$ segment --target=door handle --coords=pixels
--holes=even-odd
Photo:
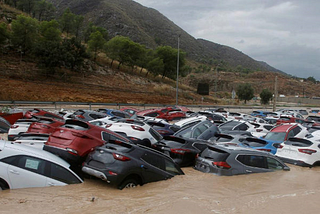
[[[55,186],[55,184],[51,182],[48,182],[48,185],[51,186]]]
[[[9,170],[10,173],[19,175],[19,172],[14,170]]]
[[[253,172],[250,170],[246,170],[246,172],[251,173]]]

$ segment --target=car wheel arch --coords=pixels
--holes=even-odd
[[[119,189],[123,189],[125,186],[124,184],[128,181],[136,181],[138,185],[143,185],[143,180],[141,176],[137,174],[131,174],[127,176],[126,176],[118,186]]]

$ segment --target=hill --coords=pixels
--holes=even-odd
[[[254,71],[266,71],[281,72],[265,63],[257,61],[237,50],[233,48],[201,39],[196,39],[190,35],[155,9],[145,7],[134,1],[129,0],[48,0],[57,7],[57,14],[61,15],[65,9],[69,8],[75,14],[84,16],[86,24],[90,22],[106,29],[111,37],[118,35],[126,36],[134,41],[145,45],[150,48],[154,48],[160,45],[168,45],[173,47],[177,47],[177,40],[179,34],[180,36],[180,48],[187,53],[187,58],[196,62],[214,65],[221,64],[220,69],[228,70],[235,69],[239,66]]]

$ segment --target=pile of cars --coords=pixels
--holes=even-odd
[[[169,179],[177,175],[184,175],[182,167],[191,167],[202,172],[220,175],[233,175],[291,169],[285,163],[306,166],[315,166],[320,164],[320,129],[316,119],[310,116],[306,119],[300,117],[299,112],[282,111],[284,113],[276,112],[255,111],[252,115],[228,111],[221,109],[210,109],[194,112],[184,107],[178,106],[169,106],[164,108],[143,110],[126,107],[121,110],[109,109],[87,110],[80,109],[73,111],[55,113],[39,109],[33,109],[26,112],[23,118],[17,119],[12,125],[4,120],[5,127],[4,132],[8,132],[8,140],[0,140],[0,190],[30,187],[41,187],[82,183],[85,179],[98,178],[120,189],[133,187],[151,182]],[[277,119],[276,123],[267,121],[268,116]],[[290,118],[289,122],[283,118]]]

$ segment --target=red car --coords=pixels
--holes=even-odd
[[[36,108],[32,110],[29,110],[25,113],[24,118],[29,119],[30,119],[34,116],[41,116],[45,117],[54,118],[62,120],[64,120],[64,118],[58,115],[41,109],[36,109]]]
[[[4,118],[7,121],[12,125],[19,119],[22,119],[23,117],[23,112],[11,113],[6,113],[0,112],[0,117]]]
[[[27,133],[37,133],[50,134],[54,131],[56,127],[62,126],[65,122],[64,120],[57,120],[53,118],[40,118],[40,120],[36,122],[33,122],[29,127],[27,131]]]
[[[167,120],[167,121],[178,120],[186,117],[186,113],[180,110],[167,108],[163,108],[159,109],[151,109],[140,111],[136,114],[139,116],[143,116],[154,117]]]
[[[124,107],[119,110],[126,112],[131,116],[135,114],[141,110],[138,110],[138,109],[131,107]]]
[[[279,116],[281,117],[277,120],[276,125],[278,125],[286,123],[294,123],[305,124],[310,123],[310,122],[304,119],[294,117],[286,116]]]
[[[44,145],[43,149],[59,156],[67,161],[73,165],[78,165],[84,161],[88,153],[92,151],[96,146],[101,146],[106,143],[110,141],[123,142],[132,142],[126,138],[107,129],[97,126],[91,124],[87,122],[76,120],[66,120],[65,124],[61,126],[56,128],[52,134],[50,135],[48,140]]]

